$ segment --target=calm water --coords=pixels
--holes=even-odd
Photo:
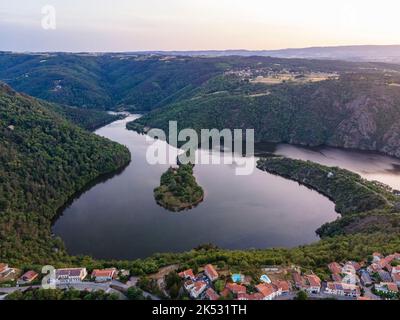
[[[148,164],[145,157],[147,145],[146,137],[125,129],[126,122],[131,120],[136,116],[132,116],[127,119],[121,120],[100,129],[96,133],[128,146],[132,154],[132,162],[122,173],[96,185],[73,201],[54,225],[54,233],[62,237],[71,254],[88,254],[98,258],[106,258],[131,259],[145,257],[157,252],[173,252],[189,250],[201,244],[210,242],[224,248],[234,249],[279,247],[289,247],[310,243],[317,240],[315,230],[324,223],[337,219],[333,203],[321,195],[294,182],[257,170],[251,176],[236,176],[234,165],[196,165],[195,170],[196,178],[206,192],[205,201],[193,210],[173,214],[156,205],[153,196],[153,189],[158,186],[160,177],[168,166]],[[399,180],[400,176],[395,164],[400,165],[400,163],[386,157],[331,149],[309,150],[285,145],[272,146],[274,152],[288,156],[316,161],[326,164],[342,166],[359,172],[368,178],[380,180],[400,188]]]

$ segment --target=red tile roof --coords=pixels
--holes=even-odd
[[[336,282],[340,282],[342,281],[342,277],[338,274],[332,274],[332,276],[331,276],[333,281]]]
[[[0,273],[5,271],[8,267],[8,265],[3,263],[0,263]]]
[[[25,281],[32,281],[37,278],[39,274],[34,271],[30,270],[32,271],[29,271],[24,274],[23,274],[21,278]]]
[[[246,293],[246,287],[242,285],[239,285],[235,283],[227,283],[226,286],[227,289],[236,294],[242,293]]]
[[[310,286],[315,287],[320,287],[321,285],[321,281],[319,277],[315,275],[309,275],[305,276],[305,277],[308,282]]]
[[[265,297],[260,293],[255,293],[251,295],[251,299],[249,300],[261,300]]]
[[[382,285],[386,285],[386,287],[387,287],[389,291],[394,292],[398,292],[398,288],[396,284],[391,282],[387,282],[389,283],[381,283]]]
[[[265,283],[264,283],[256,286],[256,288],[260,294],[261,294],[265,297],[267,297],[275,293],[276,291],[276,290],[273,285]]]
[[[284,292],[290,291],[290,286],[289,282],[281,280],[277,280],[272,282],[272,283],[277,289],[278,290],[282,290],[280,291]]]
[[[221,296],[226,297],[228,297],[231,291],[226,287],[221,293]]]
[[[337,274],[341,273],[341,270],[342,268],[340,264],[336,262],[333,262],[329,264],[328,267],[331,272],[331,273],[336,274]]]
[[[205,271],[207,275],[208,275],[213,279],[218,278],[218,274],[213,265],[209,264],[205,266]]]
[[[214,301],[219,299],[219,295],[211,288],[208,288],[206,291],[206,295],[210,301],[211,300]]]
[[[296,286],[301,287],[303,284],[303,280],[300,274],[296,272],[293,273],[293,278],[296,285]]]
[[[101,277],[108,277],[113,278],[115,274],[116,270],[117,269],[105,269],[99,270],[101,269],[94,269],[92,273],[92,277],[96,277],[94,278]]]
[[[182,278],[189,278],[194,279],[195,277],[192,269],[187,269],[189,270],[186,270],[182,272],[181,271],[178,275]]]
[[[393,273],[391,276],[393,281],[397,283],[398,282],[400,282],[400,273]]]

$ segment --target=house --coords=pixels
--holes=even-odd
[[[315,275],[306,275],[304,278],[306,282],[305,290],[309,293],[315,293],[313,294],[320,293],[321,287],[321,281],[319,277]]]
[[[205,297],[209,300],[214,301],[218,300],[220,296],[211,288],[209,288],[206,290]]]
[[[355,285],[360,282],[358,276],[356,274],[348,273],[347,275],[346,273],[344,277],[343,277],[341,282],[344,283],[348,284]]]
[[[230,296],[231,292],[226,286],[222,292],[220,292],[220,295],[225,298],[228,298]]]
[[[348,263],[345,264],[342,268],[341,273],[344,274],[350,275],[354,275],[356,274],[356,270],[353,264],[348,262]]]
[[[184,282],[184,287],[189,293],[191,290],[194,286],[194,282],[192,280],[188,280]]]
[[[209,264],[205,266],[204,271],[206,275],[212,282],[218,279],[219,276],[213,265]]]
[[[207,287],[207,283],[204,281],[198,281],[196,282],[195,282],[193,287],[190,291],[190,294],[192,298],[196,299],[205,291]]]
[[[334,282],[342,282],[342,277],[338,274],[332,274],[331,277]]]
[[[396,266],[392,268],[391,273],[394,274],[400,274],[400,266]]]
[[[392,268],[392,267],[390,263],[391,262],[390,258],[382,258],[378,263],[377,261],[377,265],[378,265],[380,269],[385,269],[389,271],[390,273]]]
[[[1,263],[0,264],[0,275],[7,271],[9,268],[7,264]]]
[[[326,294],[333,295],[342,296],[353,297],[355,298],[360,296],[360,291],[359,287],[351,284],[340,283],[334,282],[328,282],[325,291]]]
[[[371,275],[372,275],[379,272],[381,270],[382,270],[381,266],[377,263],[372,263],[372,264],[368,266],[367,270],[370,274]]]
[[[0,280],[5,279],[12,280],[14,279],[10,279],[10,276],[13,274],[15,274],[15,269],[9,267],[8,264],[1,263],[0,266]]]
[[[292,274],[295,285],[296,288],[300,290],[303,289],[304,286],[303,279],[300,274],[301,273],[295,272]]]
[[[389,293],[396,294],[398,293],[398,289],[397,285],[391,282],[386,282],[388,283],[382,282],[379,284],[375,284],[375,290],[380,293]]]
[[[87,272],[86,268],[66,268],[62,269],[57,269],[56,272],[56,281],[60,283],[72,283],[79,282],[83,281],[86,276],[87,276]]]
[[[391,276],[394,283],[400,288],[400,273],[392,273],[392,276]]]
[[[380,261],[383,257],[384,256],[380,253],[376,252],[375,251],[372,255],[373,260],[371,261],[375,262],[375,263]]]
[[[180,277],[184,279],[188,279],[195,280],[195,277],[192,269],[190,269],[183,271],[178,274],[179,276]]]
[[[350,261],[348,262],[347,263],[347,264],[352,266],[355,270],[355,271],[359,271],[361,269],[361,265],[358,263],[354,261]]]
[[[264,296],[260,293],[259,292],[251,294],[243,293],[238,294],[238,296],[237,300],[263,300]]]
[[[130,270],[121,269],[119,272],[119,276],[122,277],[129,277],[130,275]]]
[[[234,294],[238,295],[238,294],[242,293],[246,293],[246,291],[247,291],[245,286],[236,284],[237,283],[227,283],[226,286],[226,288]]]
[[[381,270],[379,271],[378,272],[379,276],[382,282],[392,282],[392,279],[390,273],[386,271],[382,270]]]
[[[33,282],[34,280],[38,278],[39,274],[37,272],[30,270],[22,275],[20,279],[18,280],[18,284],[24,284]]]
[[[263,296],[263,300],[271,300],[275,298],[275,297],[279,295],[279,294],[278,290],[271,284],[263,283],[256,286],[256,290]]]
[[[96,282],[106,282],[111,281],[115,278],[117,274],[117,270],[115,268],[111,268],[109,269],[97,269],[93,270],[92,274],[92,278],[94,278]]]
[[[275,288],[280,294],[281,295],[287,295],[290,293],[291,287],[290,283],[287,281],[279,280],[275,280],[277,281],[273,281],[272,284]]]
[[[342,270],[342,268],[340,264],[336,262],[333,262],[329,264],[328,267],[332,274],[340,274]]]
[[[361,270],[360,273],[361,280],[361,284],[364,286],[370,286],[374,283],[373,282],[369,274],[366,270]]]

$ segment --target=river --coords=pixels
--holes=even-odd
[[[247,176],[237,176],[233,165],[197,165],[194,170],[197,181],[205,189],[205,201],[192,210],[178,213],[172,213],[158,206],[153,197],[153,189],[159,185],[159,180],[168,165],[150,165],[146,160],[146,151],[149,145],[145,136],[126,129],[126,124],[139,116],[131,115],[127,118],[115,122],[95,131],[100,135],[127,146],[132,154],[132,162],[123,172],[97,184],[76,198],[64,211],[53,227],[53,232],[62,238],[70,254],[87,254],[96,258],[113,259],[128,259],[143,258],[158,252],[177,252],[189,250],[201,244],[210,243],[229,249],[239,249],[281,247],[292,247],[297,245],[308,244],[318,240],[315,230],[323,224],[337,219],[338,215],[334,209],[334,204],[322,195],[295,182],[257,170]],[[375,179],[400,189],[400,160],[369,153],[339,150],[330,148],[309,149],[287,145],[269,145],[264,146],[266,150],[293,158],[306,159],[329,165],[335,165],[358,172],[368,179]]]

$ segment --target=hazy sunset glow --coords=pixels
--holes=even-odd
[[[192,50],[215,49],[272,49],[292,47],[367,44],[400,44],[400,2],[396,0],[343,0],[331,1],[309,0],[282,0],[278,1],[260,0],[86,0],[2,0],[0,4],[0,50],[35,51],[53,50],[70,51],[123,51],[146,50]],[[41,8],[46,5],[54,5],[57,15],[57,30],[42,30],[41,25]]]

